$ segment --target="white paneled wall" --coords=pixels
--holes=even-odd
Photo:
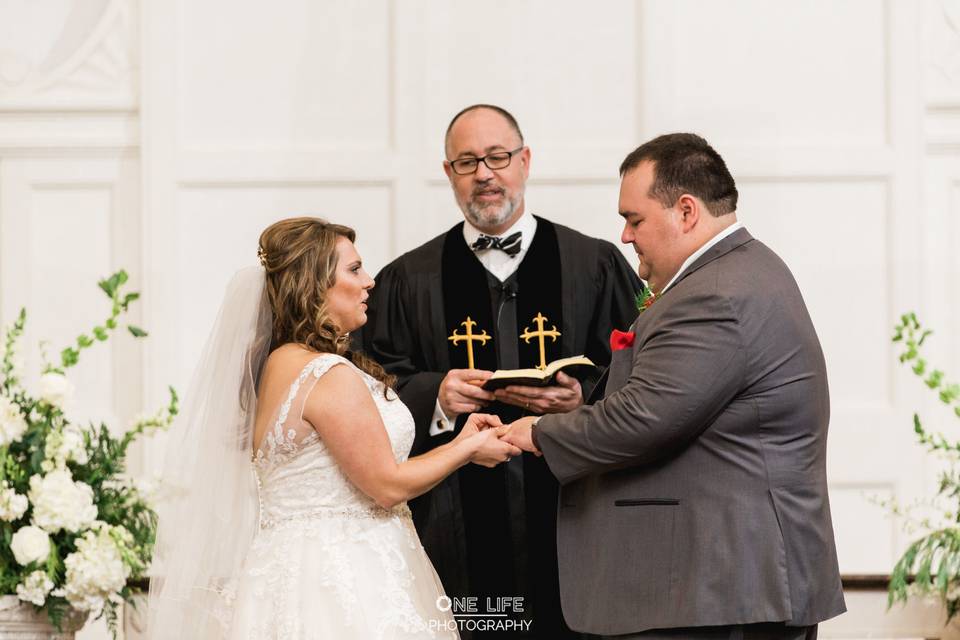
[[[453,113],[471,102],[496,102],[515,112],[533,153],[527,204],[533,212],[612,241],[619,237],[617,166],[627,152],[649,137],[678,129],[700,132],[727,158],[741,190],[740,216],[753,233],[784,257],[799,280],[824,345],[831,383],[833,413],[828,464],[841,568],[845,573],[886,573],[909,538],[867,497],[908,499],[930,492],[935,476],[913,442],[909,415],[917,408],[948,425],[913,377],[898,367],[889,340],[893,323],[903,310],[914,309],[936,329],[933,358],[960,377],[960,43],[960,0],[612,0],[592,5],[565,1],[285,0],[270,5],[236,0],[176,0],[138,4],[133,0],[0,0],[0,321],[8,323],[21,304],[32,310],[30,338],[50,337],[53,351],[104,314],[95,279],[125,266],[144,295],[137,318],[152,334],[141,347],[124,338],[80,364],[78,413],[120,421],[163,402],[168,382],[183,390],[231,272],[254,261],[257,235],[272,220],[311,213],[356,227],[364,260],[375,270],[461,219],[441,169],[443,132]],[[137,461],[144,474],[160,469],[162,440]],[[876,634],[876,626],[834,626],[836,637]],[[902,617],[889,628],[899,635]]]

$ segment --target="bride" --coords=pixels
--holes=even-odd
[[[365,323],[366,300],[374,282],[364,270],[354,244],[354,230],[313,218],[294,218],[275,223],[262,232],[258,253],[262,266],[240,271],[233,279],[193,379],[184,410],[171,435],[164,481],[174,487],[174,496],[162,507],[151,587],[148,635],[152,638],[300,639],[457,638],[457,629],[439,580],[417,537],[405,501],[425,492],[466,462],[493,466],[521,452],[497,437],[506,430],[495,416],[474,414],[452,443],[407,460],[414,436],[413,417],[390,388],[391,381],[380,366],[360,353],[347,351],[347,334]]]

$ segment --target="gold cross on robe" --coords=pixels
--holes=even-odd
[[[485,345],[487,341],[492,339],[485,330],[480,334],[473,333],[472,328],[477,325],[468,315],[466,320],[460,323],[466,330],[466,334],[458,334],[456,329],[448,338],[455,346],[461,342],[466,342],[468,361],[468,368],[475,369],[474,362],[473,342],[477,341],[481,342],[481,345]]]
[[[531,339],[535,337],[539,338],[539,345],[540,363],[536,368],[542,370],[546,369],[545,348],[545,337],[551,337],[555,343],[557,338],[562,335],[553,324],[552,330],[544,330],[544,324],[548,319],[538,312],[537,316],[532,321],[537,324],[537,331],[532,331],[527,327],[519,337],[523,339],[529,344]]]

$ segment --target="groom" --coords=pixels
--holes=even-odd
[[[517,420],[507,438],[522,448],[541,453],[562,486],[558,514],[558,547],[562,609],[570,628],[593,634],[630,638],[809,640],[817,637],[817,623],[845,611],[830,516],[825,465],[829,404],[826,371],[820,344],[795,280],[782,260],[749,233],[736,219],[737,188],[721,157],[700,136],[672,133],[647,142],[628,155],[621,166],[620,214],[626,220],[621,241],[632,244],[640,261],[639,274],[657,295],[628,332],[612,337],[613,355],[601,400],[567,413]]]

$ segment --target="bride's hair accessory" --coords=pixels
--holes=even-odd
[[[261,265],[266,269],[267,263],[267,254],[263,247],[258,245],[257,253],[257,257]]]

